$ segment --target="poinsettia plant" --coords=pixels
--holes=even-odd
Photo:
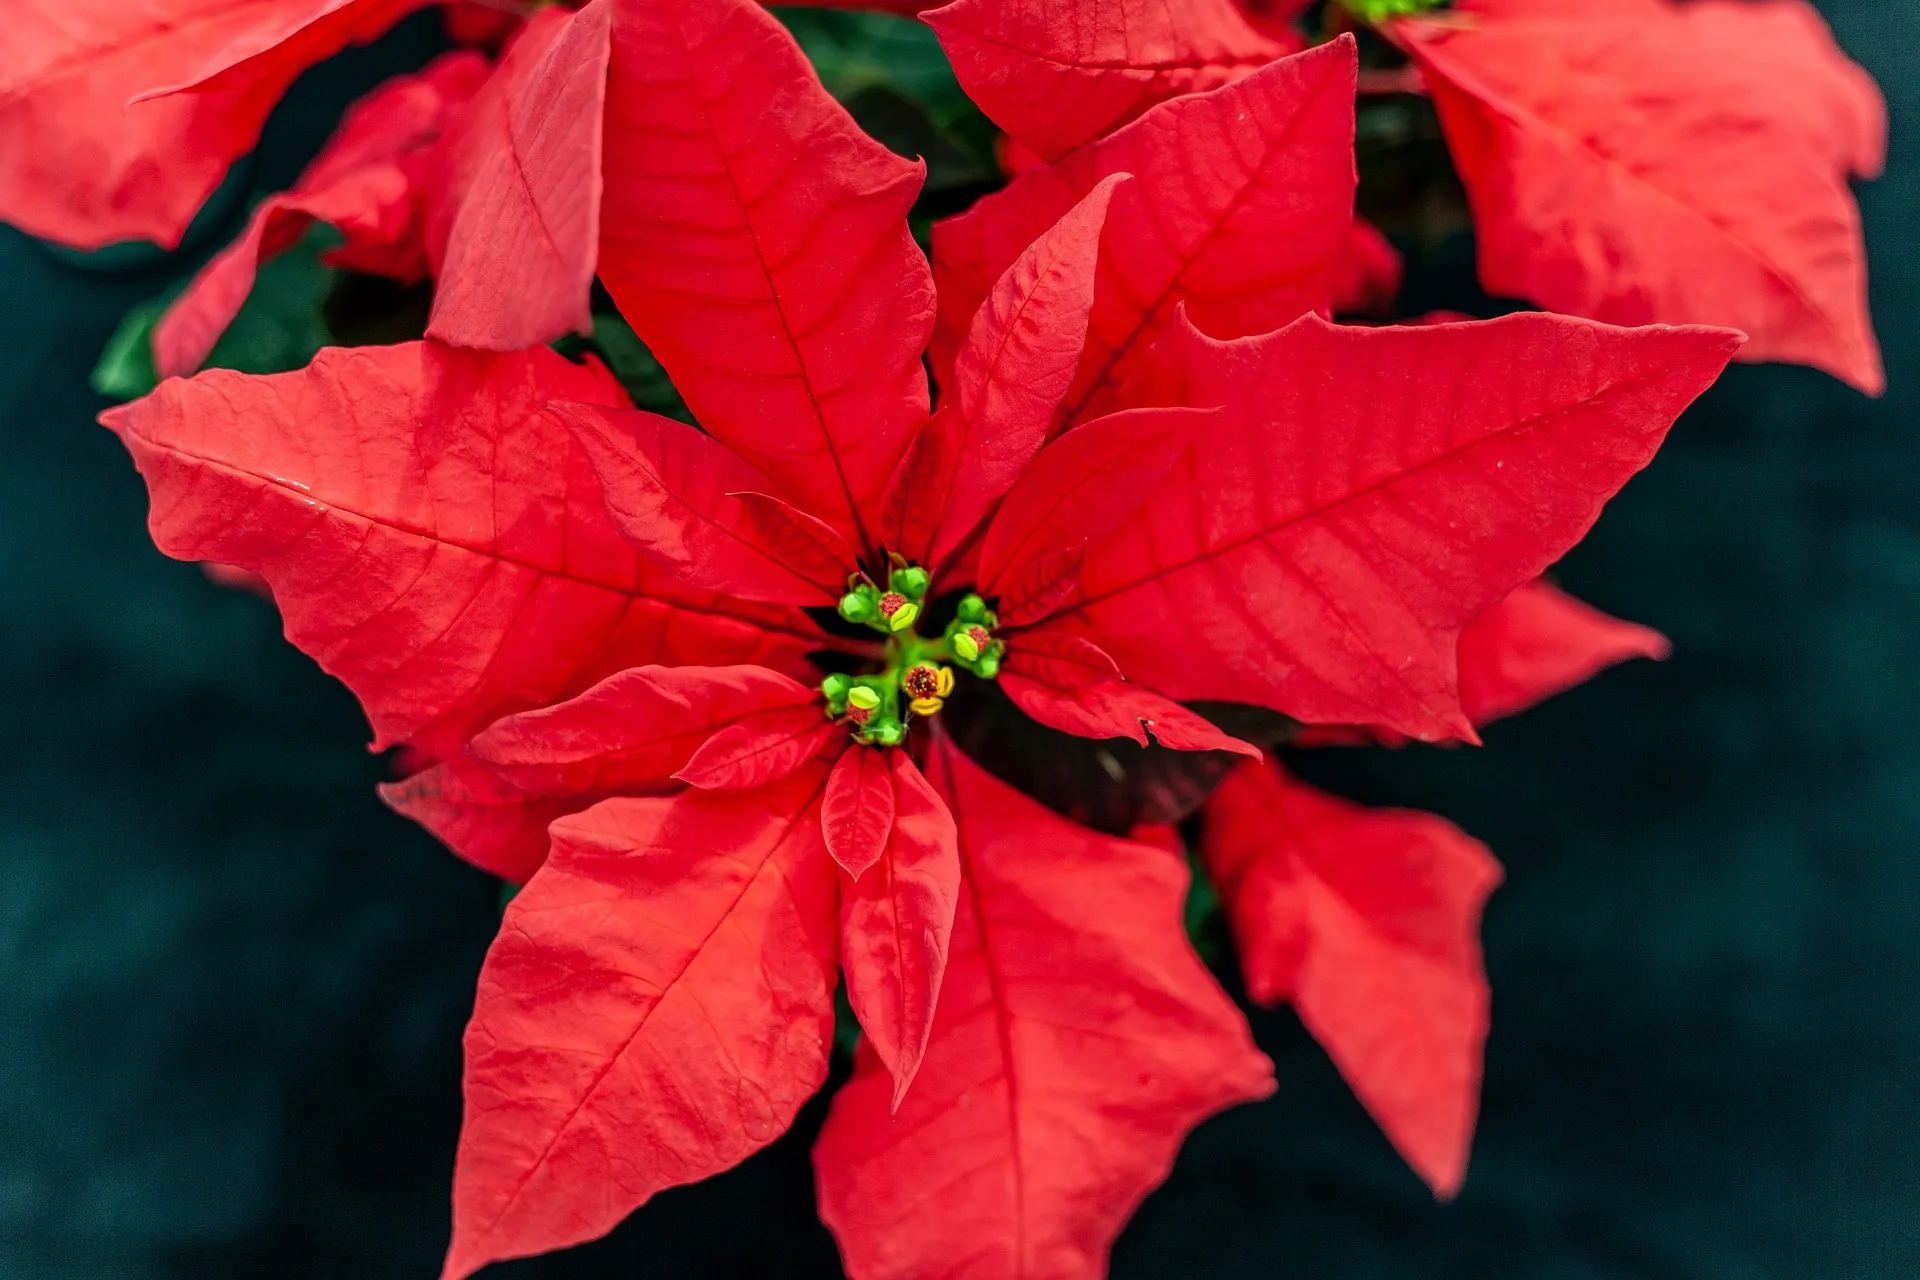
[[[291,640],[352,688],[401,775],[383,794],[470,861],[516,884],[475,997],[447,1276],[598,1237],[659,1190],[724,1170],[779,1136],[826,1079],[842,989],[859,1044],[814,1153],[821,1210],[854,1277],[1102,1275],[1108,1245],[1200,1118],[1271,1090],[1270,1068],[1185,935],[1190,863],[1219,896],[1254,1000],[1291,1003],[1416,1170],[1445,1197],[1464,1177],[1488,1013],[1477,917],[1500,872],[1485,848],[1435,816],[1359,809],[1289,777],[1274,749],[1345,742],[1477,742],[1479,728],[1665,641],[1575,602],[1542,579],[1735,353],[1809,362],[1878,389],[1849,174],[1873,170],[1883,141],[1877,96],[1798,0],[1489,0],[1185,6],[956,0],[924,21],[767,11],[745,0],[594,0],[500,15],[458,11],[473,42],[363,99],[293,189],[259,204],[238,240],[121,338],[107,384],[144,396],[106,414],[148,482],[157,545],[270,591]],[[30,56],[0,97],[0,131],[64,129],[74,144],[0,160],[0,215],[72,245],[175,239],[295,72],[416,7],[383,0],[257,0],[163,15],[106,4],[28,22]],[[1487,288],[1564,311],[1350,326],[1328,316],[1390,307],[1401,269],[1395,246],[1354,214],[1359,105],[1431,94],[1473,212]],[[255,362],[230,358],[271,258],[320,252],[334,291],[319,322],[339,342]],[[333,301],[367,274],[427,287],[407,340],[354,346]]]

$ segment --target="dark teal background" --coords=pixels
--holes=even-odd
[[[1737,367],[1704,399],[1561,571],[1578,595],[1671,635],[1675,659],[1625,668],[1490,733],[1485,750],[1327,753],[1295,764],[1347,795],[1443,812],[1492,845],[1510,870],[1485,929],[1496,1003],[1483,1120],[1465,1195],[1440,1208],[1396,1159],[1289,1013],[1254,1016],[1280,1074],[1278,1096],[1208,1123],[1118,1244],[1113,1274],[1126,1280],[1250,1277],[1894,1278],[1920,1275],[1920,384],[1916,366],[1920,6],[1840,0],[1821,7],[1889,94],[1895,127],[1890,177],[1864,189],[1876,306],[1893,392],[1874,403],[1809,370]],[[157,555],[144,535],[145,495],[84,381],[121,311],[164,288],[173,273],[91,276],[0,230],[0,1138],[0,1275],[27,1280],[431,1277],[443,1246],[458,1107],[458,1035],[497,910],[496,886],[378,805],[363,719],[345,692],[280,640],[272,608]],[[819,1104],[791,1137],[725,1178],[661,1196],[604,1244],[498,1271],[502,1276],[807,1277],[838,1275],[830,1242],[814,1222],[805,1152]],[[308,77],[272,122],[251,180],[264,191],[289,182],[348,96],[420,58],[434,37],[421,21]],[[1432,271],[1411,286],[1422,301],[1456,302],[1457,279]]]

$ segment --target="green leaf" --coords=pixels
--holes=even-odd
[[[1445,0],[1342,0],[1343,6],[1356,16],[1369,23],[1376,24],[1398,17],[1411,16],[1441,7]]]
[[[90,384],[95,393],[116,401],[135,399],[150,392],[158,383],[151,346],[152,331],[171,300],[169,295],[139,303],[125,313],[106,345],[90,377]]]
[[[319,261],[322,253],[342,242],[337,230],[317,223],[295,247],[262,265],[247,301],[216,345],[203,367],[228,368],[250,373],[276,373],[302,368],[333,339],[323,316],[323,307],[339,273]]]
[[[920,104],[937,124],[947,125],[976,110],[959,85],[932,29],[913,19],[890,14],[809,8],[778,7],[774,11],[792,32],[815,67],[828,91],[843,102],[864,88],[880,85]]]
[[[593,315],[593,331],[586,343],[604,362],[625,388],[637,407],[691,424],[696,421],[664,369],[623,318],[614,312],[596,311]],[[578,340],[563,339],[554,345],[565,354],[574,354],[567,347],[579,347]]]
[[[1219,896],[1204,866],[1189,844],[1187,854],[1191,875],[1190,889],[1184,905],[1184,922],[1186,931],[1197,953],[1209,964],[1217,964],[1222,956],[1221,933],[1223,921]]]
[[[857,1049],[862,1033],[857,1016],[851,1008],[844,980],[836,987],[835,1000],[835,1013],[834,1044],[837,1051],[851,1059]]]
[[[250,373],[277,373],[304,367],[320,349],[332,341],[322,310],[339,274],[319,261],[322,253],[340,242],[338,231],[317,224],[295,247],[261,266],[251,294],[204,364],[204,368],[229,368]],[[185,288],[185,281],[159,297],[138,304],[127,312],[107,343],[89,381],[97,393],[120,401],[148,394],[159,383],[152,352],[152,333],[163,314]]]
[[[899,15],[810,8],[779,8],[774,10],[788,26],[818,71],[826,88],[844,105],[864,131],[897,154],[927,161],[927,181],[912,215],[918,232],[926,222],[963,210],[980,196],[1004,184],[993,149],[1000,133],[963,92],[934,32],[922,23]]]

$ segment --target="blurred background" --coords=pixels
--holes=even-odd
[[[1116,1247],[1115,1277],[1911,1277],[1920,1273],[1920,402],[1920,6],[1835,0],[1819,7],[1888,93],[1894,129],[1888,177],[1861,190],[1891,394],[1875,403],[1808,369],[1736,367],[1689,414],[1558,575],[1582,599],[1667,632],[1675,658],[1625,667],[1488,733],[1485,749],[1296,753],[1292,768],[1349,797],[1443,813],[1492,846],[1509,870],[1485,923],[1495,1007],[1483,1115],[1466,1192],[1439,1207],[1394,1155],[1290,1012],[1254,1014],[1257,1036],[1279,1066],[1278,1095],[1205,1125]],[[459,1035],[499,906],[498,886],[377,803],[365,724],[348,693],[281,640],[273,608],[154,552],[144,530],[146,496],[121,448],[93,419],[88,373],[123,313],[182,279],[231,232],[239,213],[201,250],[136,272],[87,272],[0,227],[0,1133],[0,1275],[21,1280],[430,1277],[439,1269],[459,1108]],[[807,1150],[825,1108],[816,1101],[790,1136],[726,1177],[660,1196],[603,1243],[486,1273],[506,1277],[837,1277],[833,1243],[815,1221]],[[427,15],[305,77],[272,120],[245,181],[261,193],[287,186],[351,97],[429,55],[440,35]],[[1411,263],[1407,309],[1488,307],[1472,294],[1471,245],[1458,240]]]

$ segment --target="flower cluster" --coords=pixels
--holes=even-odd
[[[1885,139],[1878,97],[1800,0],[1345,0],[1344,4],[959,0],[926,14],[958,85],[996,127],[1008,181],[914,235],[927,170],[864,133],[780,20],[749,0],[595,0],[516,15],[452,9],[477,42],[369,94],[292,191],[271,197],[140,339],[164,383],[104,415],[147,480],[159,548],[245,575],[271,593],[290,639],[350,686],[408,771],[384,796],[470,861],[517,884],[475,997],[447,1277],[598,1237],[657,1191],[723,1171],[780,1135],[826,1079],[843,988],[860,1045],[815,1150],[821,1212],[858,1278],[1100,1276],[1110,1242],[1199,1119],[1272,1090],[1271,1068],[1184,934],[1188,836],[1232,926],[1253,999],[1291,1002],[1412,1165],[1444,1197],[1463,1180],[1488,1013],[1477,917],[1500,872],[1485,848],[1435,816],[1357,808],[1290,779],[1266,754],[1279,742],[1451,741],[1665,641],[1575,602],[1542,579],[1734,355],[1814,363],[1872,392],[1881,385],[1848,176],[1877,170]],[[84,249],[136,236],[172,245],[298,71],[418,7],[407,0],[192,0],[53,8],[32,0],[0,98],[0,218]],[[1389,96],[1430,93],[1472,208],[1487,289],[1558,310],[1375,327],[1328,321],[1392,298],[1401,266],[1392,245],[1354,214],[1356,103],[1385,77]],[[433,286],[425,326],[395,345],[332,345],[278,373],[208,367],[270,258],[329,225],[337,267]]]

